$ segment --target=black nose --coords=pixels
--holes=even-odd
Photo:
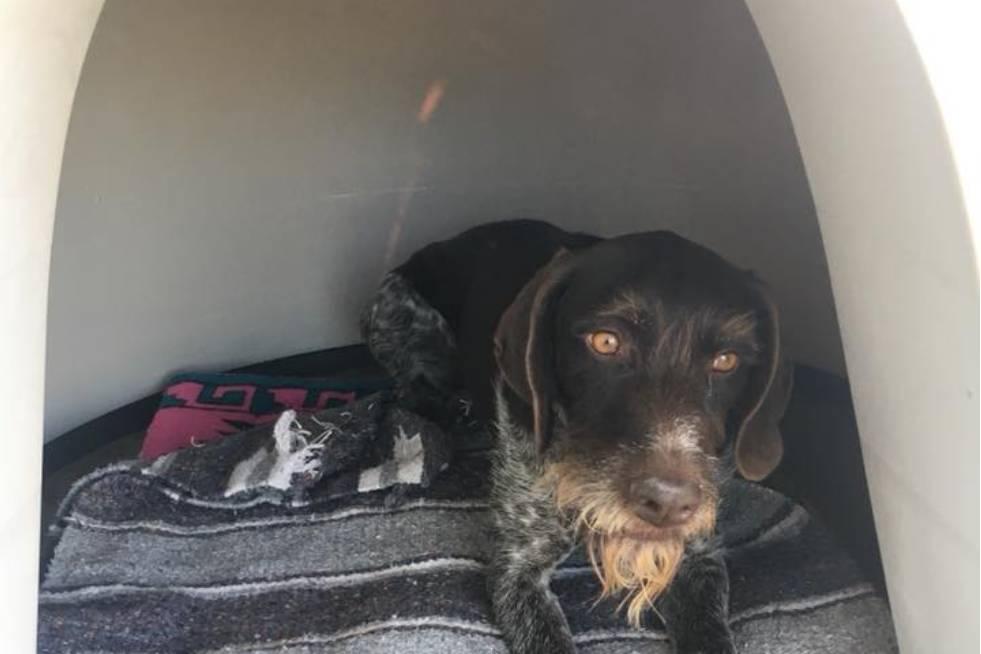
[[[701,498],[699,487],[695,482],[684,480],[670,480],[655,478],[649,478],[644,480],[636,481],[629,486],[637,515],[656,526],[665,527],[681,525],[691,518],[698,508]]]

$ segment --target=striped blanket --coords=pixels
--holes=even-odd
[[[505,648],[490,618],[483,571],[492,539],[486,504],[488,460],[485,450],[472,447],[456,453],[452,464],[427,484],[409,483],[339,495],[328,482],[316,484],[302,495],[279,498],[251,493],[202,493],[187,474],[170,476],[166,465],[123,464],[95,472],[77,484],[62,508],[57,542],[40,593],[39,651],[49,653],[86,652],[145,652],[432,653],[436,652],[505,653]],[[804,653],[896,652],[888,607],[829,536],[803,509],[770,490],[742,482],[731,482],[719,514],[732,578],[731,602],[732,622],[739,651]],[[664,631],[652,614],[648,629],[631,630],[609,601],[596,603],[598,588],[584,557],[575,553],[554,576],[553,587],[564,607],[581,653],[670,652]]]

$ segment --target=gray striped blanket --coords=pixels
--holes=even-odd
[[[400,483],[367,488],[351,483],[343,493],[326,476],[300,493],[272,494],[231,488],[230,476],[245,457],[258,455],[252,447],[227,448],[222,458],[209,446],[180,455],[179,464],[122,464],[99,471],[78,482],[61,510],[57,542],[40,593],[39,652],[146,652],[431,653],[435,652],[504,653],[506,649],[489,617],[483,570],[492,540],[486,501],[488,460],[485,451],[464,438],[451,466],[424,481],[412,475]],[[719,515],[732,577],[731,612],[739,652],[794,653],[896,652],[889,609],[843,552],[803,509],[769,490],[742,482],[730,483]],[[628,628],[610,601],[596,603],[597,584],[582,555],[573,555],[554,576],[553,588],[563,604],[581,653],[669,652],[669,645],[655,615],[643,631]],[[312,434],[302,443],[287,442],[285,451],[311,444]],[[379,461],[371,460],[362,469],[378,469]]]

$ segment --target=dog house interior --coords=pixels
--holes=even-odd
[[[384,275],[424,245],[486,222],[524,216],[604,237],[668,229],[759,275],[778,308],[782,348],[794,365],[794,390],[782,422],[783,456],[732,549],[730,625],[738,652],[978,652],[978,273],[969,210],[978,208],[961,174],[956,99],[934,74],[947,48],[926,9],[888,0],[855,3],[622,1],[391,2],[215,0],[136,2],[87,0],[79,3],[17,2],[0,67],[31,91],[6,109],[7,172],[18,186],[8,203],[11,261],[2,292],[12,369],[3,396],[19,397],[9,438],[25,444],[3,464],[3,567],[13,609],[0,618],[19,651],[247,651],[393,651],[398,642],[414,651],[504,651],[500,631],[467,581],[479,578],[481,523],[487,520],[480,495],[443,491],[457,462],[384,490],[386,471],[362,470],[350,489],[322,496],[323,512],[307,515],[301,500],[259,506],[202,490],[210,459],[189,457],[290,407],[289,392],[331,398],[326,411],[386,387],[387,379],[362,344],[358,317]],[[569,567],[558,592],[580,651],[670,651],[662,629],[637,630],[575,610],[577,571]],[[121,463],[180,447],[174,466],[129,468]],[[432,490],[454,510],[417,511]],[[320,484],[340,488],[348,468]]]

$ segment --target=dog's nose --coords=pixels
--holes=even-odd
[[[699,487],[695,482],[683,480],[668,480],[656,478],[650,478],[633,482],[630,489],[634,498],[638,515],[655,526],[666,527],[681,525],[691,518],[698,508],[701,498]]]

